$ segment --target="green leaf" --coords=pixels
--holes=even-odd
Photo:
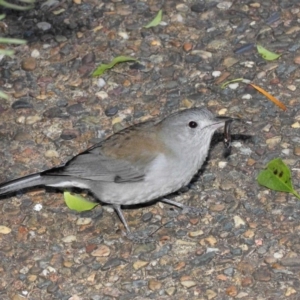
[[[4,55],[8,56],[12,58],[14,55],[14,51],[12,50],[6,50],[0,49],[0,55],[1,55],[5,56]]]
[[[35,0],[24,0],[20,2],[26,3],[30,3],[30,5],[24,6],[17,5],[6,1],[4,0],[0,0],[0,6],[1,6],[12,9],[18,10],[22,10],[22,11],[30,9],[34,6],[33,4]]]
[[[263,59],[271,61],[276,59],[280,57],[281,55],[282,54],[277,54],[268,50],[260,45],[257,45],[257,49],[258,53],[262,56]]]
[[[15,44],[26,44],[27,42],[28,41],[20,39],[8,38],[1,38],[0,36],[0,43]]]
[[[222,90],[223,89],[228,85],[232,83],[239,82],[243,82],[244,80],[244,78],[236,78],[238,79],[234,79],[226,82],[221,85]]]
[[[157,26],[162,20],[162,10],[159,10],[159,11],[156,16],[151,22],[144,26],[144,28],[148,28]]]
[[[93,72],[92,76],[97,76],[101,75],[108,69],[110,69],[116,65],[116,64],[124,62],[133,61],[137,61],[137,59],[131,57],[123,56],[119,56],[115,58],[108,64],[102,64]]]
[[[266,168],[260,172],[257,178],[258,183],[261,185],[273,190],[278,191],[284,192],[291,193],[295,196],[300,199],[300,195],[294,190],[291,179],[291,173],[288,167],[280,158],[276,158],[269,162]]]
[[[80,212],[90,210],[94,208],[94,207],[98,205],[98,203],[91,202],[87,200],[81,196],[77,194],[72,193],[65,191],[64,194],[64,199],[66,204],[69,208],[78,212]]]
[[[0,90],[0,98],[8,99],[8,95],[6,94]]]

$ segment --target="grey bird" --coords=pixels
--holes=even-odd
[[[0,196],[20,190],[39,186],[60,188],[61,189],[78,188],[90,191],[101,202],[112,205],[123,223],[128,235],[132,239],[136,238],[131,232],[121,210],[122,205],[135,205],[149,202],[174,192],[188,184],[200,168],[207,157],[212,136],[217,129],[224,126],[225,122],[233,120],[226,117],[215,117],[211,112],[204,108],[191,108],[170,115],[159,122],[151,121],[131,126],[109,137],[69,160],[65,165],[57,167],[7,182],[0,185]],[[177,202],[164,198],[160,200],[184,209],[189,207]]]

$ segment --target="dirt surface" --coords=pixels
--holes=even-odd
[[[242,118],[244,122],[232,124],[233,146],[231,155],[224,159],[222,142],[216,137],[203,172],[188,187],[171,197],[175,200],[206,210],[202,217],[194,217],[161,203],[124,211],[132,230],[160,229],[154,234],[155,243],[134,244],[125,237],[123,226],[111,208],[99,206],[92,211],[79,214],[67,209],[61,192],[37,190],[6,197],[0,203],[0,299],[73,299],[103,300],[120,299],[300,299],[300,202],[292,195],[271,191],[259,186],[256,181],[257,174],[272,158],[281,157],[291,169],[293,184],[300,191],[300,99],[300,5],[298,0],[236,1],[138,1],[134,0],[96,1],[92,0],[54,1],[38,1],[34,9],[25,12],[5,11],[7,15],[0,25],[1,36],[27,39],[29,44],[15,47],[15,58],[0,57],[0,88],[10,96],[8,100],[0,99],[0,178],[1,182],[59,165],[101,139],[129,125],[153,118],[160,118],[182,108],[207,107],[216,114]],[[220,84],[235,78],[246,78],[278,98],[288,107],[283,111],[248,85],[240,83],[222,89]],[[100,63],[107,63],[119,55],[133,56],[139,62],[119,64],[96,79],[90,74]],[[255,42],[282,56],[275,61],[265,61],[256,51]],[[164,18],[160,25],[147,29],[143,27],[152,20],[161,8]]]

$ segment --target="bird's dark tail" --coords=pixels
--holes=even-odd
[[[44,185],[44,181],[40,173],[36,173],[21,178],[6,182],[2,184],[0,184],[0,195],[2,195],[18,191],[19,190],[32,187]]]

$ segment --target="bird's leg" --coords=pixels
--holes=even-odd
[[[181,208],[183,213],[199,216],[203,214],[204,212],[204,211],[200,209],[195,207],[189,206],[183,204],[166,198],[164,198],[159,201],[178,207]]]
[[[128,239],[129,239],[135,243],[150,243],[154,242],[154,239],[147,233],[131,232],[131,231],[124,216],[120,205],[113,205],[114,210],[115,210],[119,217],[121,221],[124,225],[126,230],[126,232]]]

